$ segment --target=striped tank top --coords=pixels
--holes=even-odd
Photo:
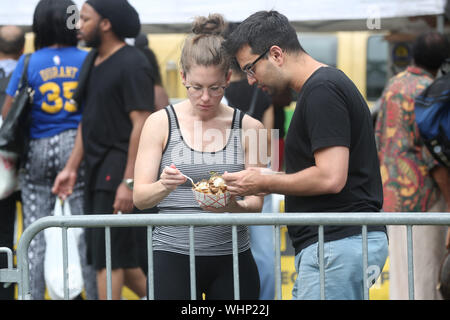
[[[209,179],[211,170],[222,175],[225,171],[232,172],[238,172],[245,168],[245,158],[244,149],[241,142],[241,127],[243,114],[236,108],[234,112],[231,130],[227,130],[228,138],[227,142],[223,149],[215,152],[201,152],[190,147],[183,139],[176,113],[172,105],[165,108],[169,121],[169,137],[163,153],[159,170],[159,176],[164,167],[173,164],[183,173],[197,182],[203,179]],[[194,232],[195,254],[199,256],[211,256],[232,254],[232,235],[231,226],[196,226]],[[158,204],[159,214],[204,214],[208,212],[200,208],[194,197],[189,179],[185,184],[179,186]],[[154,250],[168,251],[183,254],[189,254],[189,226],[155,226],[153,233],[153,246]],[[250,248],[248,226],[237,226],[238,240],[238,251],[242,252]]]

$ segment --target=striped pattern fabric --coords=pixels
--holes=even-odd
[[[200,152],[190,147],[183,139],[174,107],[170,105],[166,109],[169,121],[169,137],[161,161],[159,175],[165,166],[169,166],[173,163],[182,173],[192,178],[195,182],[205,179],[209,179],[211,170],[220,174],[226,171],[231,172],[241,171],[245,168],[244,155],[244,150],[241,143],[241,112],[236,108],[233,116],[232,129],[228,130],[229,136],[227,143],[222,150],[214,152]],[[194,228],[195,254],[199,256],[211,256],[232,254],[232,239],[231,226],[204,226]],[[153,233],[153,242],[154,250],[168,251],[183,254],[189,254],[189,226],[155,226]],[[178,187],[158,204],[159,214],[170,214],[183,213],[202,214],[206,213],[198,204],[193,195],[191,182],[187,181],[186,183]],[[249,235],[247,226],[238,226],[238,251],[242,252],[249,249]]]

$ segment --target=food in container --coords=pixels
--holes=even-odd
[[[230,192],[227,190],[227,186],[222,176],[214,172],[210,172],[211,176],[208,180],[204,179],[196,183],[193,189],[194,196],[199,205],[203,207],[223,208],[229,203],[231,196]]]

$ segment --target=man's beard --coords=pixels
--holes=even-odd
[[[91,35],[92,36],[88,39],[84,39],[85,45],[88,47],[94,48],[98,48],[101,44],[101,38],[99,26],[97,24],[97,26]]]
[[[266,79],[268,83],[262,83],[262,86],[264,86],[266,90],[269,95],[276,95],[281,94],[290,87],[289,86],[289,85],[277,71],[277,70],[273,68],[274,69],[269,69],[269,72],[267,73],[272,75],[270,79]]]
[[[276,84],[278,85],[265,86],[265,87],[267,91],[266,93],[272,96],[273,95],[277,95],[281,94],[286,91],[289,87],[286,85]]]

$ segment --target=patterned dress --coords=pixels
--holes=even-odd
[[[415,121],[414,104],[414,98],[424,90],[433,80],[432,75],[420,68],[412,66],[392,78],[387,85],[381,98],[380,112],[377,120],[375,132],[382,177],[384,198],[383,210],[387,212],[425,212],[436,203],[440,193],[437,185],[430,175],[430,171],[437,163],[433,158],[420,138],[419,132]]]

